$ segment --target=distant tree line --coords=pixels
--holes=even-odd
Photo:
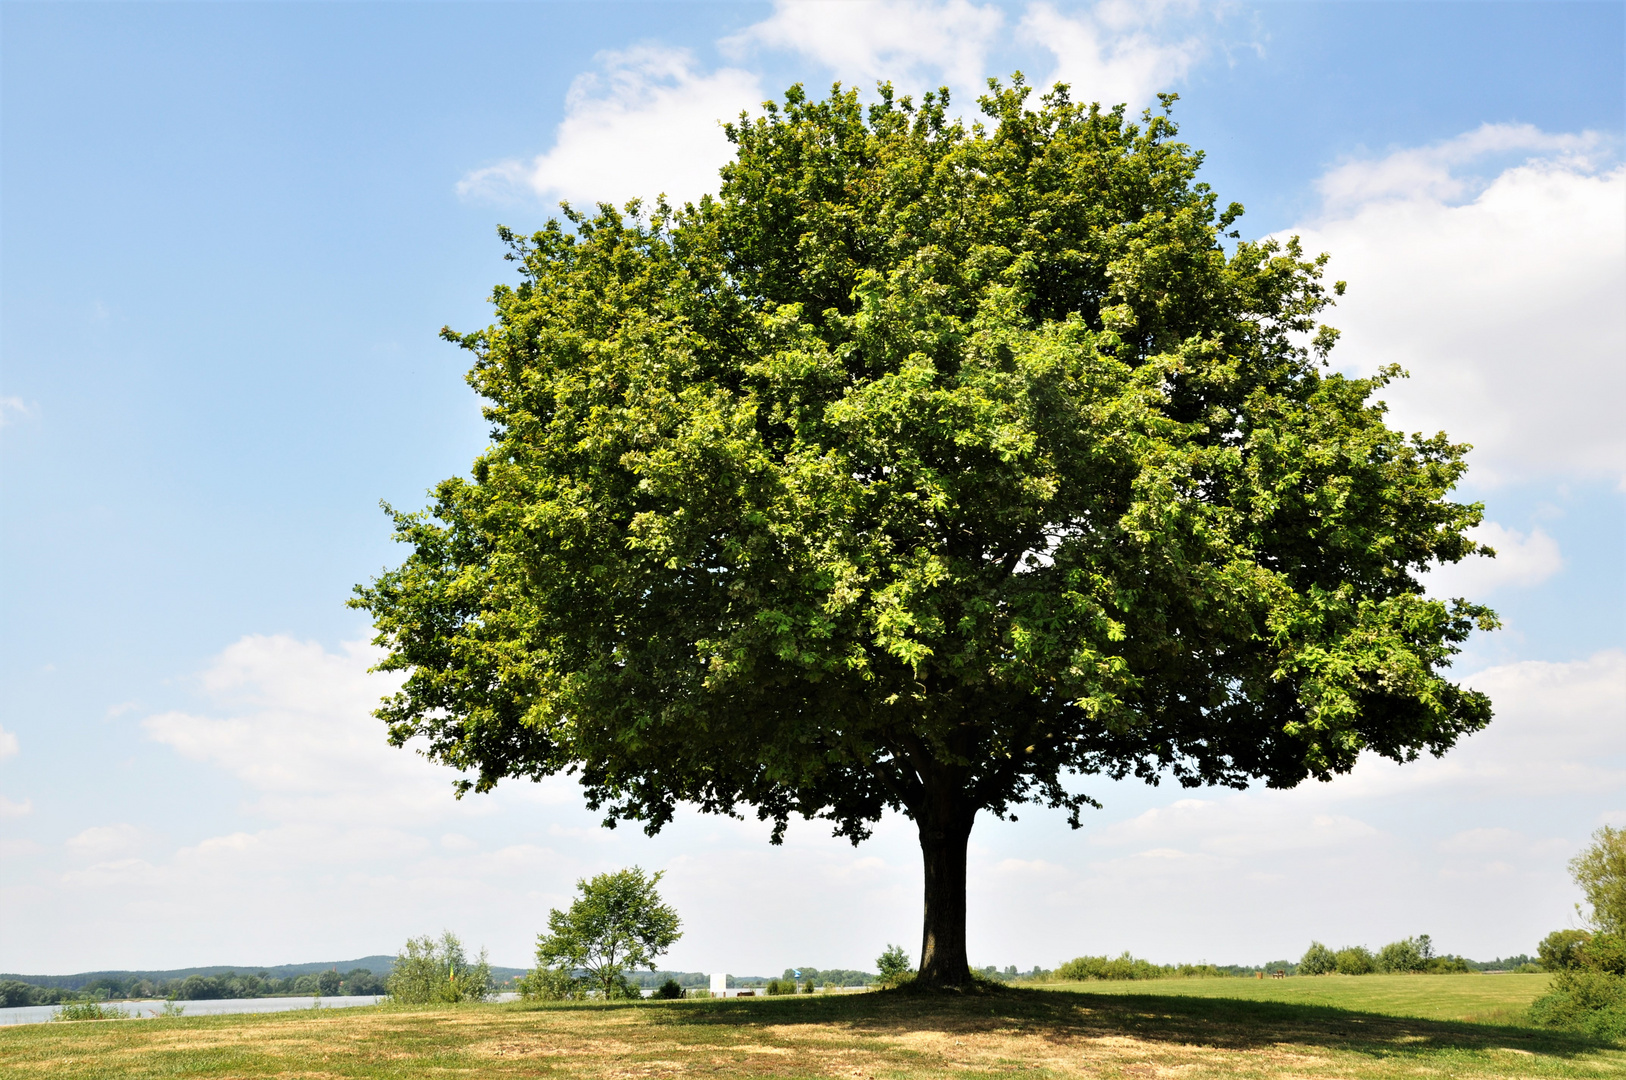
[[[1375,953],[1361,944],[1334,950],[1314,940],[1297,965],[1296,975],[1361,975],[1377,973],[1424,973],[1441,974],[1466,973],[1480,969],[1460,956],[1435,954],[1430,936],[1424,934],[1387,944]]]
[[[1052,970],[1039,967],[1023,972],[1012,966],[1001,969],[991,966],[972,970],[982,978],[1009,983],[1136,980],[1177,978],[1254,977],[1279,974],[1292,975],[1396,973],[1459,973],[1489,971],[1530,971],[1551,970],[1538,965],[1533,958],[1523,954],[1489,961],[1475,961],[1453,955],[1436,955],[1428,934],[1388,944],[1375,952],[1361,945],[1334,951],[1315,941],[1300,961],[1279,960],[1257,965],[1194,963],[1159,964],[1124,953],[1118,956],[1080,956],[1062,963]]]
[[[385,979],[363,967],[344,973],[333,970],[280,978],[262,972],[251,974],[190,975],[182,979],[155,980],[141,977],[100,977],[75,990],[37,985],[15,980],[0,981],[0,1007],[61,1004],[74,1002],[148,998],[171,998],[179,1000],[235,999],[284,996],[343,996],[386,994]]]
[[[781,981],[810,982],[819,987],[860,987],[872,985],[877,981],[877,976],[871,972],[847,969],[821,969],[810,966],[796,968],[786,968],[780,977]]]

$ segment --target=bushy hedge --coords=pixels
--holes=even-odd
[[[1330,974],[1337,970],[1337,957],[1334,951],[1318,941],[1312,941],[1311,945],[1297,965],[1298,974],[1314,976]]]
[[[1532,1004],[1529,1016],[1538,1024],[1584,1032],[1595,1037],[1617,1040],[1626,1039],[1626,934],[1568,930],[1555,932],[1542,942],[1538,951],[1545,965],[1556,972],[1550,992]]]
[[[586,996],[585,983],[568,970],[560,968],[539,967],[527,973],[517,984],[522,999],[545,1001],[584,1000]]]
[[[491,971],[484,949],[473,964],[467,961],[462,943],[453,933],[445,932],[439,941],[429,936],[409,940],[397,956],[387,983],[390,996],[398,1002],[411,1004],[444,1003],[484,1000],[492,991]]]
[[[52,1017],[52,1021],[69,1021],[119,1019],[129,1018],[129,1014],[119,1008],[88,1002],[63,1004]]]
[[[1159,965],[1133,957],[1126,951],[1118,957],[1084,956],[1067,961],[1057,967],[1050,977],[1058,981],[1129,980],[1179,977],[1216,977],[1223,974],[1215,965]]]
[[[1466,973],[1474,969],[1462,956],[1434,956],[1431,940],[1427,934],[1386,944],[1376,954],[1362,945],[1349,946],[1335,951],[1314,940],[1296,967],[1296,973],[1303,975],[1324,975],[1328,974],[1361,975],[1376,973],[1426,973],[1437,974]]]
[[[1550,992],[1532,1003],[1529,1012],[1532,1021],[1541,1025],[1579,1031],[1601,1039],[1626,1040],[1626,978],[1607,972],[1583,969],[1567,969],[1557,973]]]

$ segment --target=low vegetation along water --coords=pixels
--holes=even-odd
[[[477,1004],[407,1007],[396,1005],[264,1015],[179,1017],[132,1022],[33,1025],[0,1030],[4,1077],[264,1077],[298,1075],[373,1078],[419,1076],[427,1062],[439,1073],[488,1077],[682,1075],[765,1077],[925,1078],[1122,1076],[1355,1078],[1480,1077],[1626,1078],[1626,1049],[1606,1041],[1527,1025],[1523,1011],[1549,985],[1546,975],[1370,976],[1270,980],[1192,979],[1062,985],[961,995],[913,995],[900,991],[701,1001]]]
[[[343,1008],[374,1005],[386,999],[381,995],[360,995],[345,997],[326,998],[307,996],[194,1000],[173,1002],[157,999],[110,1002],[100,1006],[105,1011],[121,1014],[120,1018],[154,1018],[166,1015],[191,1016],[292,1011],[319,1008]],[[52,1021],[62,1005],[34,1005],[0,1009],[0,1025],[32,1024]]]

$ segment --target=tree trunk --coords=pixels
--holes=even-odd
[[[924,919],[919,981],[928,986],[961,987],[970,982],[966,943],[966,906],[967,846],[976,808],[964,805],[965,797],[957,790],[934,799],[917,820],[924,865]]]

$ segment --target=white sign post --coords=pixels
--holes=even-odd
[[[710,975],[710,990],[713,996],[720,997],[726,997],[727,981],[728,977],[726,973],[714,973]]]

